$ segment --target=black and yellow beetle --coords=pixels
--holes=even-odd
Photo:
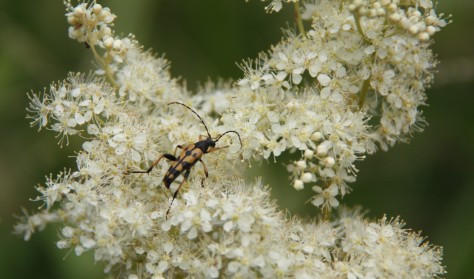
[[[164,157],[172,162],[163,179],[164,186],[169,189],[172,183],[183,173],[183,179],[174,194],[169,208],[166,213],[167,216],[176,197],[180,189],[189,176],[191,168],[198,162],[202,163],[205,174],[206,177],[202,179],[201,184],[204,188],[204,181],[208,176],[208,170],[201,158],[205,154],[210,153],[229,146],[216,147],[216,143],[227,133],[235,133],[238,137],[242,149],[242,142],[239,133],[233,130],[230,130],[225,132],[214,139],[212,138],[206,125],[203,120],[195,111],[185,104],[178,102],[172,102],[167,105],[176,104],[181,105],[192,111],[200,120],[207,132],[207,138],[203,139],[201,135],[199,137],[199,141],[185,146],[177,145],[173,154],[161,154],[146,171],[126,171],[125,174],[134,173],[149,173],[160,161]],[[175,156],[178,148],[182,150],[178,157]]]

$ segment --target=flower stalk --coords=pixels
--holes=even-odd
[[[300,34],[304,37],[306,36],[306,31],[303,24],[303,20],[301,16],[299,1],[295,1],[294,4],[295,18],[298,28]]]

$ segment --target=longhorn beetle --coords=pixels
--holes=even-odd
[[[173,198],[166,213],[166,218],[177,195],[180,189],[189,176],[191,168],[198,162],[202,163],[205,174],[205,178],[201,180],[202,187],[204,187],[204,181],[208,176],[208,170],[201,158],[203,155],[209,153],[228,147],[229,146],[216,147],[216,143],[227,133],[235,133],[238,137],[242,149],[242,144],[240,136],[238,132],[231,130],[225,132],[214,139],[212,138],[206,125],[202,118],[192,109],[188,106],[179,102],[172,102],[167,105],[176,104],[181,105],[192,111],[200,120],[207,132],[207,138],[203,139],[201,134],[197,142],[189,144],[183,147],[182,145],[177,145],[174,151],[174,154],[161,154],[146,171],[125,171],[125,174],[134,173],[149,173],[160,161],[163,157],[173,162],[164,176],[163,181],[165,187],[169,189],[172,183],[183,173],[183,179],[177,189],[173,194]],[[175,156],[178,148],[182,150],[178,157]]]

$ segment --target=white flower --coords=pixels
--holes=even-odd
[[[311,189],[317,193],[320,193],[314,197],[312,201],[313,204],[318,207],[327,208],[336,208],[340,205],[338,201],[335,197],[337,196],[339,192],[337,186],[334,184],[323,190],[320,186],[315,186]]]

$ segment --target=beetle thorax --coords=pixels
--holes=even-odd
[[[199,141],[195,143],[195,147],[201,149],[205,154],[209,148],[212,148],[216,146],[216,142],[211,138],[206,138],[206,139]]]

